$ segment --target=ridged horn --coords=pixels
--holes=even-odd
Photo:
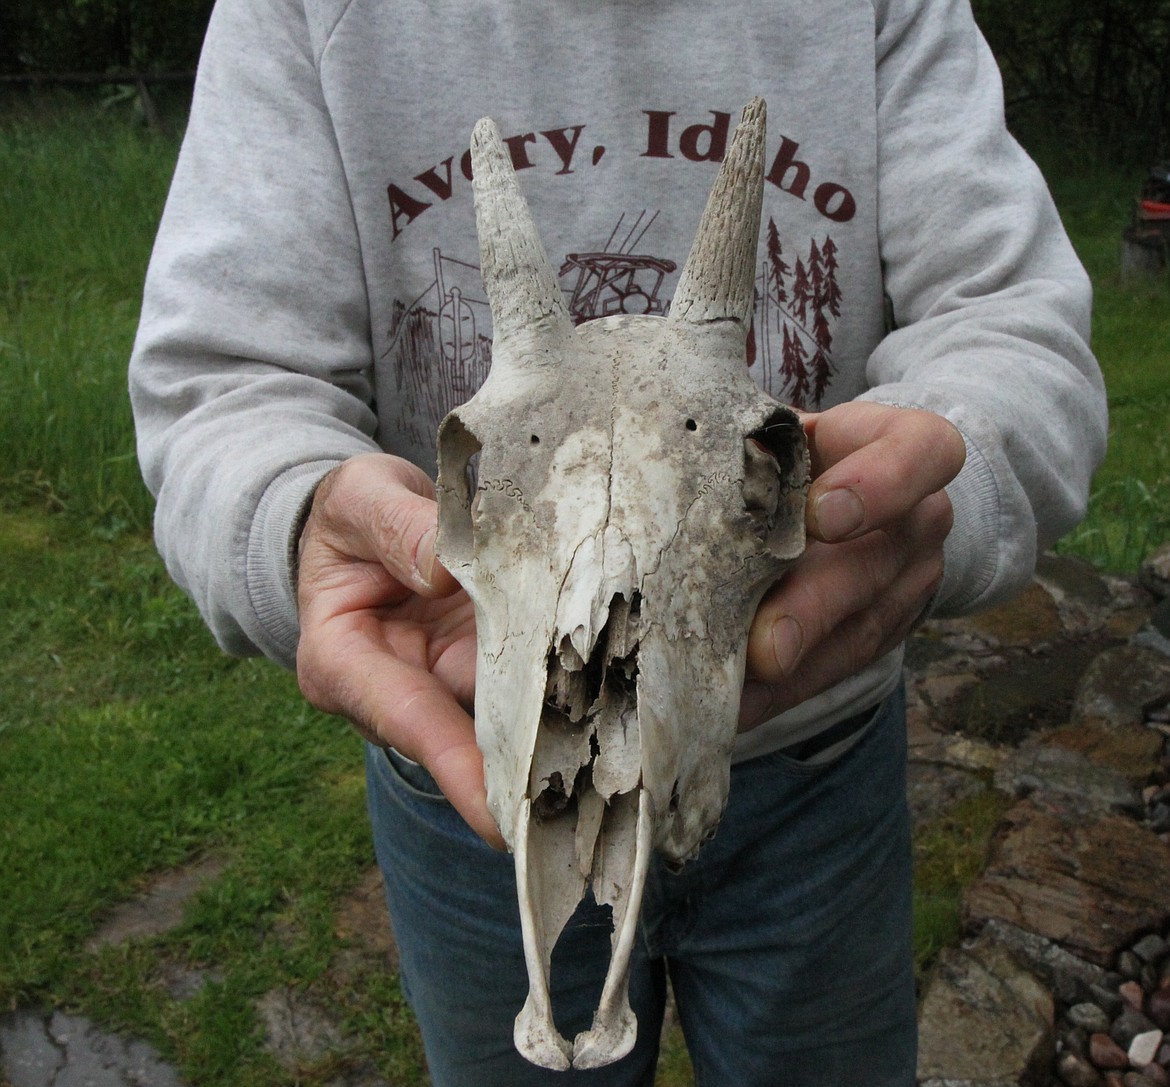
[[[518,331],[544,321],[571,326],[570,318],[554,273],[517,180],[512,162],[495,123],[488,117],[476,123],[471,140],[473,187],[480,251],[481,274],[490,302],[495,336],[499,341]]]
[[[698,323],[733,319],[747,325],[754,302],[755,261],[761,216],[766,125],[765,100],[757,97],[745,106],[726,157],[712,189],[685,266],[678,283],[670,309],[670,319]]]

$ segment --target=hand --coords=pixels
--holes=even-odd
[[[502,850],[504,843],[486,805],[483,762],[469,709],[473,704],[476,650],[474,614],[470,600],[434,554],[438,512],[430,479],[414,465],[386,454],[354,457],[328,474],[318,487],[301,539],[297,590],[301,629],[297,658],[298,682],[307,699],[319,709],[347,717],[372,744],[390,746],[426,767],[460,814],[488,843]]]
[[[957,474],[965,459],[965,445],[956,427],[935,413],[855,401],[804,418],[813,474],[806,511],[808,549],[763,599],[750,630],[740,729],[747,730],[831,687],[899,645],[926,608],[942,579],[944,542],[954,520],[950,500],[943,489]]]

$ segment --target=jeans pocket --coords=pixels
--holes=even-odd
[[[875,707],[826,729],[823,734],[814,735],[807,741],[760,756],[778,766],[794,777],[814,777],[836,766],[849,756],[860,751],[880,728],[881,721],[895,708],[894,697],[890,696]]]
[[[381,750],[389,778],[403,790],[420,799],[432,802],[449,803],[432,776],[422,765],[407,758],[393,748],[386,748]]]

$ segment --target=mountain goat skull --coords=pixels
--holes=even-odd
[[[748,375],[744,350],[752,310],[762,189],[765,113],[762,100],[748,104],[712,192],[667,317],[622,315],[574,327],[498,131],[490,119],[479,122],[471,138],[481,269],[494,321],[493,362],[481,391],[445,419],[439,430],[439,555],[475,602],[478,644],[475,728],[485,762],[489,806],[514,855],[530,992],[514,1028],[518,1051],[536,1064],[559,1069],[599,1067],[628,1053],[638,1029],[628,999],[629,964],[651,852],[682,863],[713,833],[726,802],[749,627],[762,594],[803,549],[808,462],[799,418],[761,392]],[[549,983],[552,948],[589,886],[597,902],[613,908],[610,964],[592,1027],[568,1042],[553,1024]]]

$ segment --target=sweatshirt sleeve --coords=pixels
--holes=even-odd
[[[949,490],[956,513],[935,613],[959,613],[994,603],[1022,587],[1031,575],[1038,553],[1083,517],[1091,478],[1104,453],[1107,425],[1103,380],[1089,346],[1091,291],[1038,170],[1005,129],[1000,74],[964,0],[877,0],[878,216],[884,279],[896,326],[868,359],[866,399],[932,410],[949,418],[965,436],[968,462]]]
[[[299,633],[290,572],[296,525],[322,474],[350,455],[375,449],[371,386],[372,351],[366,293],[353,211],[317,73],[313,32],[297,0],[220,0],[209,25],[189,123],[148,272],[141,321],[130,364],[130,387],[143,474],[156,500],[156,542],[172,576],[193,598],[222,648],[237,654],[261,653],[291,667]]]

